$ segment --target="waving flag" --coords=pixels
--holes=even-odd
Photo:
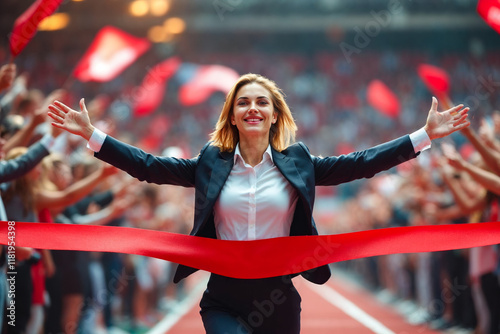
[[[480,16],[495,30],[500,34],[500,1],[496,0],[479,0],[477,7],[477,11]]]
[[[150,69],[143,80],[141,85],[138,89],[136,94],[134,94],[133,107],[133,112],[136,117],[141,117],[149,115],[158,108],[162,101],[166,89],[167,81],[174,75],[181,64],[180,58],[172,57],[156,65]]]
[[[17,56],[26,46],[36,33],[40,22],[47,17],[54,13],[63,0],[37,0],[19,17],[18,17],[14,23],[13,29],[9,39],[10,45],[10,49],[12,57]]]
[[[397,97],[382,81],[378,80],[372,80],[368,86],[367,91],[367,97],[368,103],[382,114],[388,117],[393,118],[397,118],[400,112],[400,103]]]
[[[438,67],[431,65],[426,64],[422,64],[418,66],[417,71],[420,77],[431,92],[439,97],[448,96],[448,92],[450,88],[450,80],[448,74],[442,69]]]
[[[194,76],[180,87],[179,98],[180,102],[185,106],[195,105],[206,101],[214,92],[219,91],[226,93],[228,93],[240,76],[235,70],[221,65],[201,65],[194,72]]]
[[[111,80],[121,73],[126,68],[131,64],[150,47],[150,43],[145,39],[132,36],[114,27],[108,26],[103,28],[99,31],[91,45],[78,64],[73,72],[74,77],[84,82],[93,81],[103,82]]]

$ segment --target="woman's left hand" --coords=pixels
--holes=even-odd
[[[442,112],[438,112],[437,108],[438,104],[437,98],[433,97],[432,100],[432,105],[428,115],[426,124],[424,128],[431,140],[444,137],[454,132],[467,128],[470,124],[467,118],[469,109],[468,107],[464,108],[462,104],[456,106]]]

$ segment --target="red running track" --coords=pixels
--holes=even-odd
[[[329,333],[362,334],[369,333],[392,334],[425,334],[440,333],[429,329],[425,326],[412,326],[398,313],[391,306],[381,303],[368,291],[342,278],[334,277],[322,286],[312,284],[300,277],[294,278],[294,283],[302,298],[301,334],[325,334]],[[206,285],[207,273],[197,275],[191,282],[193,293],[161,322],[147,334],[205,334],[199,313],[199,300]]]

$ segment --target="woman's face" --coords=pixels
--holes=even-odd
[[[250,83],[240,88],[236,95],[233,108],[233,114],[231,117],[231,123],[237,127],[240,137],[249,137],[262,136],[268,138],[271,125],[275,123],[277,118],[277,114],[274,110],[270,92],[258,83]]]

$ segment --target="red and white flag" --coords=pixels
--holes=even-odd
[[[500,0],[479,0],[477,7],[477,11],[480,16],[496,31],[500,33]]]
[[[174,75],[181,64],[181,60],[176,57],[172,57],[156,65],[148,71],[142,82],[141,86],[136,89],[132,95],[133,112],[135,117],[141,117],[149,115],[156,110],[161,103],[165,94],[167,83],[170,78]]]
[[[108,26],[101,29],[96,36],[89,48],[75,68],[73,72],[74,77],[83,82],[92,81],[103,82],[111,80],[117,76],[147,50],[149,49],[150,44],[146,39],[133,36],[111,26]]]
[[[47,17],[54,13],[62,2],[62,0],[37,0],[20,16],[15,20],[12,32],[9,37],[10,50],[12,57],[17,56],[26,46],[36,33],[40,22]]]
[[[228,67],[217,65],[203,65],[198,68],[193,77],[180,88],[179,99],[182,105],[187,106],[195,105],[206,101],[215,91],[221,91],[224,93],[228,93],[240,76],[236,71]]]

